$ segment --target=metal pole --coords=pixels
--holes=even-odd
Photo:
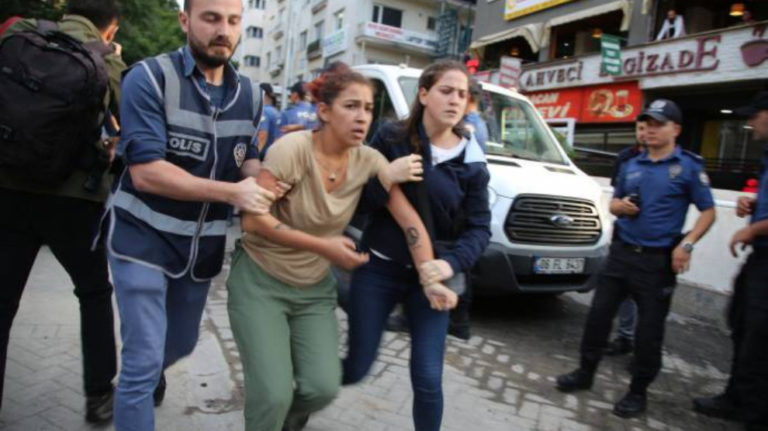
[[[293,32],[292,17],[294,0],[287,0],[287,11],[285,20],[280,24],[284,26],[286,34],[286,39],[284,49],[284,67],[283,71],[284,75],[283,80],[283,88],[281,96],[281,105],[282,109],[286,109],[288,105],[288,101],[290,80],[290,75],[292,74],[291,53],[293,41]]]

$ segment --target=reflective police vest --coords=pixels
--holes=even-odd
[[[126,168],[115,187],[107,205],[110,222],[107,240],[109,251],[117,257],[161,269],[171,278],[183,277],[188,271],[194,280],[209,280],[220,272],[223,260],[227,227],[232,207],[223,203],[193,202],[181,201],[138,191],[132,183],[130,172]],[[235,88],[227,90],[235,97],[229,97],[221,109],[212,107],[208,97],[193,77],[184,77],[184,51],[180,50],[143,61],[136,66],[147,69],[161,91],[165,111],[167,135],[165,160],[184,169],[193,175],[220,181],[235,182],[240,180],[240,169],[255,131],[254,122],[261,114],[261,91],[254,87],[248,78],[240,75]]]

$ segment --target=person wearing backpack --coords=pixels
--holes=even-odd
[[[114,147],[114,139],[107,145],[101,137],[102,125],[110,112],[116,116],[120,75],[125,66],[113,41],[118,26],[119,10],[117,0],[69,0],[63,19],[57,23],[32,20],[18,20],[3,33],[0,45],[0,155],[0,197],[4,210],[0,212],[0,366],[0,400],[10,331],[27,280],[40,247],[46,244],[70,276],[80,305],[84,390],[86,397],[86,421],[93,423],[107,422],[112,418],[113,380],[116,374],[116,351],[113,325],[112,290],[108,277],[106,253],[101,245],[91,250],[92,240],[107,196],[110,180],[105,172],[109,158],[109,146]],[[76,121],[61,122],[62,113],[49,103],[51,99],[64,97],[70,89],[56,85],[69,77],[62,76],[71,65],[79,73],[86,73],[99,79],[83,81],[82,85],[95,85],[79,89],[92,95],[96,102],[72,100],[68,107],[90,106]],[[37,48],[52,41],[58,42],[63,55],[50,57]],[[61,143],[60,138],[83,141]],[[73,159],[60,164],[57,157]],[[47,168],[57,165],[55,176]],[[22,67],[26,73],[23,80],[19,78]],[[111,117],[110,124],[116,124],[116,118]],[[26,156],[26,160],[8,158]],[[76,130],[80,126],[89,130]]]

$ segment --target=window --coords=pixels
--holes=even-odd
[[[319,21],[321,22],[316,23],[314,27],[315,29],[315,40],[322,40],[324,36],[324,32],[323,29],[324,25],[324,21]]]
[[[393,104],[390,99],[389,95],[383,82],[375,78],[370,80],[374,87],[374,103],[372,123],[368,133],[367,139],[370,140],[382,123],[386,123],[388,121],[396,121],[397,119]]]
[[[250,9],[265,9],[266,5],[266,0],[249,0],[248,4]]]
[[[432,31],[436,30],[437,23],[437,19],[434,17],[428,17],[427,20],[427,29]]]
[[[249,55],[244,57],[244,62],[245,66],[254,67],[260,67],[260,57],[256,56],[251,56]]]
[[[270,52],[269,51],[266,55],[266,63],[268,68],[270,68],[272,63],[271,58],[272,56]]]
[[[693,0],[660,0],[657,2],[654,26],[649,40],[655,40],[659,33],[665,20],[667,20],[670,9],[676,10],[676,16],[681,16],[686,35],[762,21],[768,18],[768,2],[762,0],[739,2],[728,0],[709,0],[705,2]],[[740,2],[748,13],[738,16],[730,16],[731,6]]]
[[[263,38],[263,30],[261,27],[249,26],[246,30],[246,37],[251,38],[256,38],[260,39]]]
[[[343,9],[338,11],[334,14],[335,22],[335,30],[339,30],[343,27],[344,11]]]
[[[381,5],[374,5],[372,21],[378,23],[400,28],[402,25],[402,19],[403,11],[385,6]]]
[[[623,15],[622,11],[616,11],[553,27],[551,30],[550,59],[566,58],[600,52],[600,35],[605,34],[622,37],[621,45],[625,47],[628,33],[620,30]]]
[[[307,46],[307,32],[306,30],[302,32],[301,32],[299,36],[299,50],[305,50]]]

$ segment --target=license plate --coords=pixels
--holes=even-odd
[[[540,257],[534,259],[533,271],[537,274],[569,274],[584,273],[585,258],[562,258]]]

